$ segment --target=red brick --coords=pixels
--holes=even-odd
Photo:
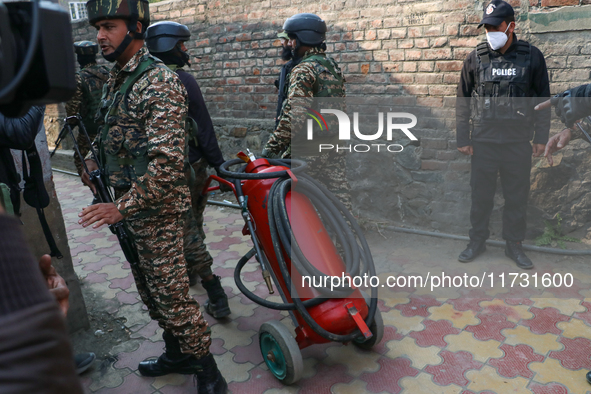
[[[541,6],[544,7],[555,7],[562,6],[579,5],[579,0],[541,0]]]

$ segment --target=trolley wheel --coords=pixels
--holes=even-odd
[[[278,380],[287,385],[292,384],[300,379],[303,373],[303,361],[300,350],[295,340],[286,327],[278,321],[273,320],[263,323],[259,330],[259,343],[261,352],[264,360],[269,369]]]
[[[361,349],[366,350],[370,350],[377,344],[382,340],[384,333],[384,325],[382,317],[381,312],[377,307],[372,324],[369,327],[370,331],[372,332],[373,336],[367,340],[360,339],[356,339],[353,341],[354,345]],[[364,297],[367,304],[369,305],[370,301],[370,297],[365,291],[361,291]]]

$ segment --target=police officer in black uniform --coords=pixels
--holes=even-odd
[[[493,0],[486,6],[480,26],[484,25],[488,40],[479,44],[476,50],[472,51],[464,62],[457,92],[456,124],[457,128],[457,148],[462,154],[471,155],[471,182],[472,196],[470,242],[458,259],[462,262],[469,262],[485,251],[485,242],[489,235],[489,220],[493,207],[498,173],[500,176],[505,202],[503,212],[503,237],[506,241],[505,254],[523,269],[533,268],[533,264],[523,251],[521,242],[525,238],[527,202],[530,186],[531,157],[542,155],[548,138],[550,123],[550,110],[534,113],[535,105],[550,96],[548,73],[543,55],[535,46],[516,38],[514,9],[503,0]]]

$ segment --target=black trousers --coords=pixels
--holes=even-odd
[[[471,176],[472,202],[470,217],[472,227],[469,233],[470,239],[476,241],[486,240],[490,236],[489,225],[490,216],[493,208],[498,173],[500,177],[505,204],[503,211],[503,239],[511,241],[522,241],[525,237],[526,225],[527,203],[530,186],[530,177],[532,148],[529,142],[501,144],[478,142],[473,142],[473,155],[471,159]]]

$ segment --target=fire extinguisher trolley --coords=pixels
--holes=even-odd
[[[295,325],[295,339],[285,325],[277,321],[267,321],[259,328],[259,342],[263,359],[276,378],[285,384],[293,384],[303,375],[303,362],[300,350],[311,345],[333,341],[353,344],[359,348],[368,350],[381,341],[384,331],[382,318],[377,305],[377,288],[371,288],[371,296],[347,284],[330,289],[330,276],[351,277],[376,274],[370,250],[358,224],[342,203],[321,184],[305,174],[306,163],[298,160],[278,160],[259,158],[240,152],[239,158],[225,162],[220,168],[220,173],[227,178],[232,178],[234,182],[212,175],[204,189],[214,180],[231,186],[239,203],[245,223],[243,234],[251,236],[254,247],[238,261],[234,274],[235,282],[244,295],[256,303],[269,308],[288,311]],[[261,266],[262,274],[270,293],[274,292],[273,281],[284,303],[271,302],[256,295],[247,289],[241,281],[241,270],[253,255]],[[313,286],[302,286],[303,276],[309,279]],[[243,164],[237,171],[230,171],[229,167]]]

